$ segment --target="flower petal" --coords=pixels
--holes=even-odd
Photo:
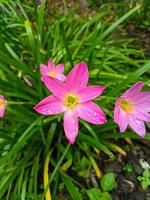
[[[77,64],[71,71],[67,77],[66,82],[67,83],[65,83],[69,90],[70,88],[73,91],[79,91],[81,89],[85,88],[87,86],[89,75],[87,66],[84,62],[80,62],[82,63]]]
[[[66,89],[64,84],[54,78],[46,77],[44,77],[43,80],[46,86],[54,95],[60,99],[63,99],[65,94],[66,94]]]
[[[97,97],[102,93],[105,88],[104,86],[89,86],[79,91],[78,93],[80,97],[80,98],[79,102],[81,103],[89,101]]]
[[[115,104],[114,115],[114,122],[118,124],[120,120],[120,115],[119,117],[120,111],[119,100],[117,100]]]
[[[57,79],[61,81],[65,81],[66,80],[66,76],[62,74],[57,74]]]
[[[77,136],[79,127],[78,126],[78,117],[76,112],[72,110],[69,110],[65,112],[64,115],[64,130],[67,138],[72,145],[75,141],[76,137]]]
[[[77,109],[78,109],[78,116],[86,121],[87,121],[94,124],[103,124],[107,121],[106,118],[105,114],[104,113],[97,104],[91,101],[90,102],[84,103],[79,105]]]
[[[53,96],[49,96],[45,98],[37,104],[34,108],[37,112],[45,115],[49,115],[58,114],[63,112],[67,109],[66,108],[59,99],[58,100],[55,96],[51,95]]]
[[[126,113],[120,108],[119,104],[119,100],[117,101],[116,102],[114,112],[114,122],[119,125],[120,132],[124,132],[126,129],[128,125],[128,117],[127,113]]]
[[[45,64],[41,64],[40,67],[40,71],[42,75],[45,75],[47,73],[48,69],[46,65]]]
[[[124,112],[121,108],[119,111],[119,119],[118,123],[120,131],[120,132],[124,132],[126,129],[128,125],[128,116],[126,112]]]
[[[150,114],[148,112],[144,111],[145,110],[139,107],[137,107],[134,112],[134,116],[138,119],[146,122],[150,122]]]
[[[137,95],[132,97],[133,98],[135,103],[137,104],[141,103],[140,104],[145,102],[150,101],[150,91],[144,91],[146,92],[142,92]]]
[[[55,65],[52,60],[49,60],[48,63],[48,71],[52,71],[55,70]]]
[[[146,112],[150,112],[150,100],[149,100],[145,102],[140,104],[139,106],[138,104],[139,108],[140,108],[144,111]]]
[[[58,64],[56,67],[57,74],[58,73],[63,73],[64,69],[64,64]]]
[[[0,110],[0,117],[3,117],[5,113],[6,105],[7,107],[7,102],[4,97],[5,96],[0,96],[0,103],[1,101]]]
[[[125,97],[132,97],[138,95],[141,89],[144,87],[144,83],[141,81],[139,82],[138,82],[135,84],[125,92],[122,96]]]
[[[133,116],[129,118],[129,125],[139,136],[144,137],[146,133],[146,131],[145,127],[144,122],[140,120],[135,117],[134,118]]]

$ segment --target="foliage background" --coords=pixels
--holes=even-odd
[[[52,199],[72,199],[74,200],[87,199],[87,190],[93,186],[88,182],[92,169],[99,180],[101,176],[100,164],[102,163],[101,152],[105,153],[107,157],[114,158],[117,153],[126,154],[124,150],[114,143],[113,139],[126,138],[124,137],[139,138],[128,129],[125,134],[120,134],[117,127],[113,122],[113,114],[114,102],[122,92],[138,80],[144,81],[146,91],[150,83],[149,74],[150,76],[149,45],[143,45],[139,36],[136,30],[140,30],[142,33],[147,34],[149,30],[150,9],[149,1],[91,1],[89,0],[86,5],[76,4],[70,4],[70,9],[66,0],[63,0],[60,7],[56,6],[52,7],[49,3],[44,0],[38,5],[37,1],[5,0],[0,0],[0,94],[6,97],[8,104],[5,117],[0,120],[0,199],[6,200],[45,199],[46,190],[44,190],[43,175],[48,176]],[[80,121],[80,131],[75,145],[70,146],[67,141],[64,135],[61,116],[41,116],[32,109],[42,98],[49,95],[49,91],[44,86],[41,82],[40,77],[39,67],[41,63],[46,63],[49,58],[53,59],[55,63],[65,63],[65,74],[76,64],[81,61],[87,62],[90,73],[90,84],[98,84],[105,85],[106,89],[101,97],[95,100],[102,107],[106,114],[108,119],[108,123],[102,126],[94,126],[83,121]],[[32,83],[32,87],[28,87],[27,80]],[[150,139],[149,132],[145,138]],[[47,173],[46,166],[49,168]],[[134,37],[131,33],[135,33]]]

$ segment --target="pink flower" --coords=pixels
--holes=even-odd
[[[2,96],[0,96],[0,117],[3,117],[4,116],[7,103],[4,97]]]
[[[118,124],[120,129],[120,132],[124,132],[126,129],[128,125],[140,136],[144,137],[144,136],[146,133],[145,124],[144,126],[144,121],[146,122],[150,122],[150,113],[149,115],[150,109],[150,91],[147,91],[141,92],[142,87],[143,89],[144,84],[143,82],[139,82],[135,84],[129,89],[116,101],[114,113],[114,122]]]
[[[51,61],[53,60],[49,60],[48,62],[48,66],[44,65],[46,64],[41,64],[40,67],[40,71],[42,75],[42,79],[41,77],[42,81],[44,77],[47,76],[54,78],[55,78],[61,81],[65,81],[66,80],[66,76],[61,73],[64,71],[64,65],[62,64],[58,64],[55,68],[55,64]]]
[[[43,99],[40,103],[36,105],[34,109],[38,112],[45,115],[50,115],[62,113],[64,112],[64,128],[66,136],[70,143],[73,144],[75,140],[78,133],[78,119],[79,117],[91,123],[96,124],[103,124],[106,122],[106,118],[103,112],[96,103],[92,102],[91,100],[97,97],[103,92],[104,88],[103,86],[87,86],[88,80],[89,78],[88,69],[85,63],[81,62],[73,68],[67,77],[66,82],[64,83],[48,77],[44,77],[44,82],[47,87],[52,93],[53,95],[47,97]]]

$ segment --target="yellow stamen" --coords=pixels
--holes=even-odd
[[[3,105],[3,100],[0,100],[0,109]]]
[[[120,104],[120,106],[124,111],[129,113],[133,111],[134,107],[130,102],[126,100],[122,100]]]
[[[68,96],[67,94],[64,100],[64,104],[70,109],[71,109],[77,105],[79,97],[78,99],[78,96],[77,96],[73,94],[69,94]]]
[[[48,75],[50,77],[56,78],[57,75],[55,71],[51,71],[53,72],[49,72]]]

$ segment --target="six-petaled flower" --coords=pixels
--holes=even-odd
[[[143,82],[139,82],[135,84],[129,89],[116,101],[114,113],[114,121],[119,125],[120,131],[120,132],[124,132],[126,129],[128,125],[140,136],[144,137],[144,136],[146,133],[144,122],[150,122],[150,91],[147,91],[141,92],[142,87],[143,89],[144,84]]]
[[[46,64],[41,64],[40,67],[40,71],[42,75],[42,79],[41,77],[42,81],[44,77],[47,76],[57,79],[61,81],[65,81],[66,77],[63,73],[64,69],[64,65],[62,64],[58,64],[56,67],[52,60],[49,60],[48,62],[48,66],[44,65]]]
[[[50,115],[62,113],[64,112],[64,130],[67,138],[72,145],[75,141],[76,137],[78,133],[78,118],[81,118],[91,123],[100,125],[106,123],[106,118],[104,113],[98,105],[92,101],[92,100],[100,95],[104,91],[104,86],[87,86],[88,81],[89,77],[88,69],[85,63],[81,62],[73,68],[67,77],[65,83],[63,83],[53,78],[46,76],[42,79],[47,87],[52,93],[52,95],[45,98],[38,104],[35,106],[35,110],[40,113],[46,115]]]

